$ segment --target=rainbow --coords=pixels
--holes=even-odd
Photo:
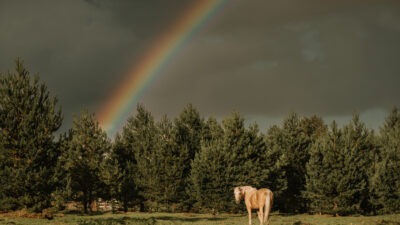
[[[98,115],[98,119],[101,126],[109,135],[113,136],[122,125],[132,111],[135,106],[139,101],[143,93],[146,89],[156,78],[162,74],[162,70],[182,48],[199,29],[205,25],[222,6],[228,0],[198,0],[181,15],[176,22],[172,25],[168,31],[155,41],[152,46],[134,66],[123,81],[103,107]]]

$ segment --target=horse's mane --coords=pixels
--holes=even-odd
[[[243,192],[244,194],[244,192],[253,191],[257,190],[257,189],[251,186],[240,186],[240,187]]]

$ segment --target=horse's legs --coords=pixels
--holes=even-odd
[[[263,225],[263,215],[264,217],[262,207],[260,207],[259,211],[257,213],[260,223],[260,225]]]
[[[251,213],[251,207],[247,207],[249,221],[249,225],[251,225],[251,215],[252,211]]]

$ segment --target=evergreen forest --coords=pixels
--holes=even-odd
[[[117,199],[124,211],[130,210],[160,212],[239,212],[245,209],[243,204],[235,204],[232,191],[235,186],[247,185],[270,188],[275,196],[273,210],[286,213],[315,213],[339,215],[361,214],[366,215],[400,213],[400,112],[398,108],[393,108],[378,131],[368,129],[357,113],[346,125],[340,126],[334,121],[328,124],[318,115],[304,117],[292,112],[279,124],[272,126],[267,131],[260,131],[257,124],[247,125],[243,116],[236,112],[221,120],[212,117],[204,118],[193,105],[188,104],[176,118],[163,117],[158,120],[140,103],[115,138],[111,139],[101,127],[94,114],[84,109],[75,116],[70,131],[59,133],[64,118],[56,97],[51,95],[45,83],[41,82],[39,76],[30,74],[18,58],[14,70],[0,74],[0,211],[10,211],[24,209],[39,212],[50,207],[62,211],[66,202],[74,201],[82,204],[84,213],[91,212],[90,203],[99,198],[108,200]]]

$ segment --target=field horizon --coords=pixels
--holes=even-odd
[[[75,224],[82,225],[120,225],[141,224],[145,225],[158,224],[164,225],[173,224],[189,224],[200,225],[223,224],[233,224],[231,225],[247,224],[247,214],[243,213],[237,214],[222,213],[218,215],[194,213],[155,213],[139,212],[117,213],[88,214],[68,213],[56,213],[51,220],[45,218],[39,214],[32,214],[21,212],[15,212],[11,213],[0,213],[0,224],[12,224],[16,225],[39,224],[46,224],[69,225]],[[290,215],[286,214],[273,213],[270,219],[270,225],[337,225],[341,224],[356,225],[400,225],[400,214],[396,214],[373,216],[343,216],[321,215],[299,214]],[[252,218],[252,224],[257,225],[259,222],[254,211]]]

